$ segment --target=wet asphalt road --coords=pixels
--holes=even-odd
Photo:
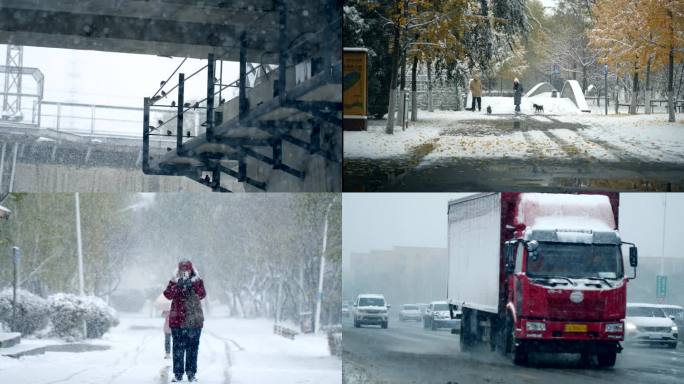
[[[390,319],[389,329],[374,327],[353,328],[352,321],[346,318],[343,327],[343,371],[344,383],[438,383],[442,384],[493,383],[550,383],[554,384],[627,383],[646,383],[650,384],[673,383],[684,383],[684,346],[681,342],[676,350],[659,347],[626,347],[618,357],[614,368],[598,368],[594,362],[588,367],[581,366],[578,354],[531,354],[529,367],[515,366],[509,359],[497,353],[486,350],[466,353],[460,352],[457,333],[453,335],[447,330],[432,331],[423,329],[421,324],[416,322],[400,322],[396,319]]]
[[[521,191],[530,190],[551,192],[574,191],[647,191],[670,192],[684,191],[684,165],[676,163],[617,162],[575,160],[563,160],[547,159],[543,161],[538,160],[496,159],[460,159],[431,164],[427,166],[419,166],[419,159],[408,158],[374,159],[355,159],[344,159],[343,170],[343,191],[348,192],[438,192],[451,191],[472,192],[504,190],[509,191]]]

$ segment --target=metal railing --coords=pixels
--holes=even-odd
[[[83,136],[121,138],[141,138],[143,108],[106,105],[64,102],[42,101],[40,128],[51,129],[60,132],[70,133]],[[156,120],[170,115],[170,110],[162,108],[152,108],[150,112]],[[201,112],[190,111],[191,117],[197,121]]]

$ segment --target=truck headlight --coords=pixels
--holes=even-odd
[[[611,324],[606,324],[605,327],[605,332],[608,333],[622,333],[623,331],[623,324],[621,323],[613,323]]]
[[[637,328],[635,324],[631,323],[627,322],[629,323],[625,323],[625,327],[627,331],[636,331]]]
[[[529,331],[545,331],[546,329],[545,323],[541,322],[527,322],[526,325],[526,330]]]
[[[673,333],[678,333],[678,327],[675,325],[671,327],[672,334]]]

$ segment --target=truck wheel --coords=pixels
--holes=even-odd
[[[355,318],[354,320],[354,327],[356,328],[360,328],[360,324]]]
[[[431,321],[431,330],[434,331],[437,329],[435,325],[434,321]]]
[[[514,333],[514,326],[512,318],[508,315],[506,322],[506,326],[505,331],[507,336],[504,350],[511,353],[512,357],[512,360],[515,365],[526,365],[528,360],[528,354],[526,349],[521,345],[516,347],[516,339]]]
[[[616,351],[611,351],[609,352],[599,352],[597,355],[598,365],[601,367],[611,367],[615,365],[616,359]]]
[[[461,322],[460,335],[459,333],[460,348],[463,353],[470,350],[472,346],[472,341],[470,336],[468,323],[470,319],[470,311],[464,309],[462,315]]]
[[[382,329],[387,329],[388,327],[388,322],[386,321],[387,322],[383,322],[381,325]]]
[[[517,365],[526,365],[528,361],[528,355],[527,351],[523,348],[518,347],[518,348],[513,347],[515,348],[514,349],[512,353],[512,359],[514,364]]]
[[[677,342],[673,343],[672,343],[667,346],[671,349],[676,349],[677,347]]]

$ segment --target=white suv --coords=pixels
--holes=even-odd
[[[379,325],[383,328],[388,328],[388,311],[391,306],[387,304],[383,295],[379,294],[359,294],[353,306],[354,308],[354,325],[357,329],[362,325]]]

